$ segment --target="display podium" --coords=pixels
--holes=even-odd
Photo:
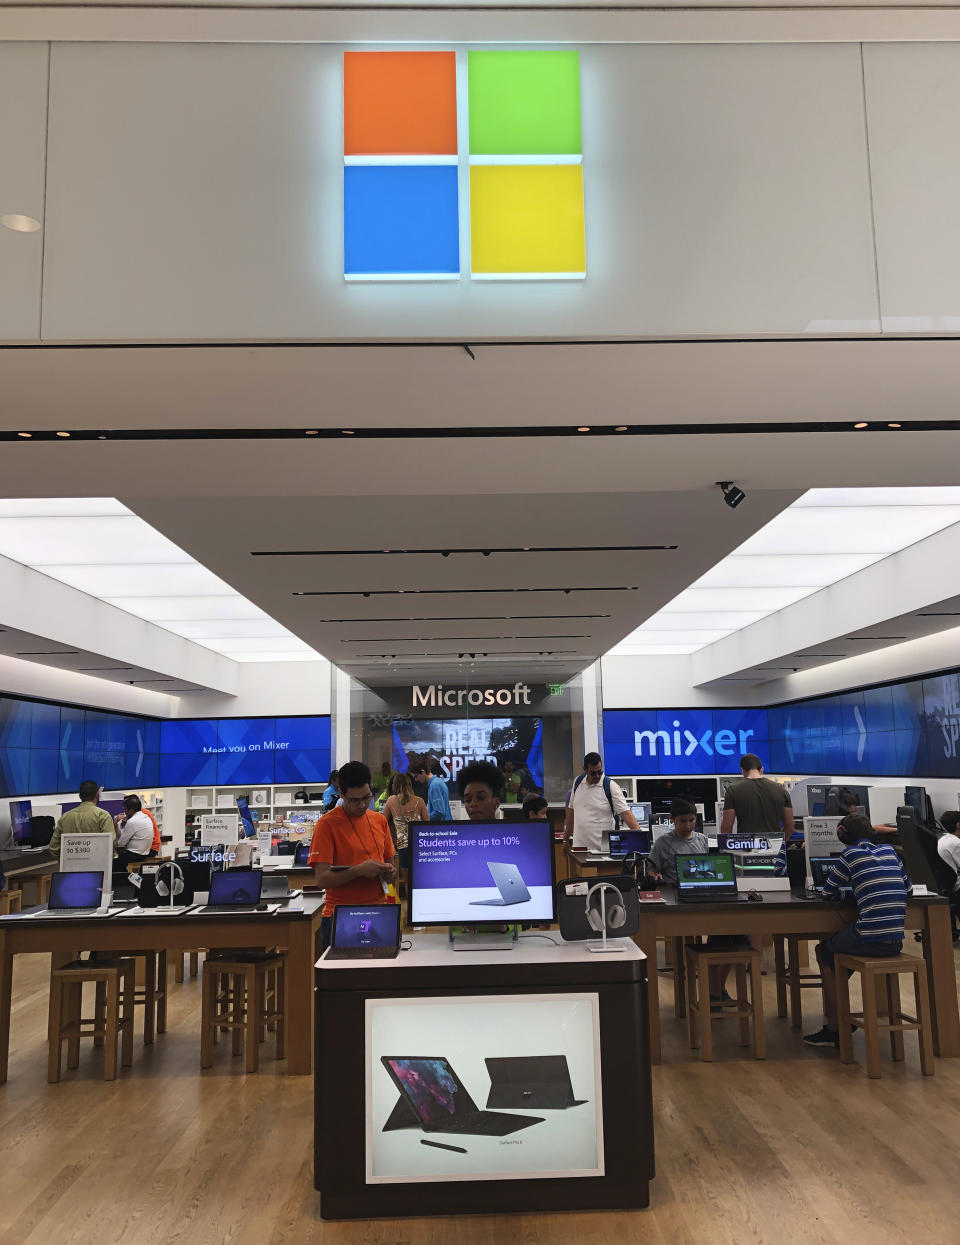
[[[647,1207],[654,1164],[646,959],[633,942],[625,939],[625,953],[604,960],[588,954],[582,943],[560,943],[558,935],[524,934],[513,950],[456,954],[444,933],[412,934],[413,948],[392,959],[318,961],[316,974],[315,1175],[323,1219],[630,1208]]]

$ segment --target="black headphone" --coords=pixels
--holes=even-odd
[[[605,926],[601,905],[601,897],[604,891],[612,891],[616,896],[616,902],[605,906],[606,920],[606,929],[618,929],[624,926],[628,918],[620,889],[609,882],[599,882],[591,887],[587,895],[585,912],[588,924],[592,930],[603,934]],[[594,904],[594,896],[598,897]]]
[[[862,831],[859,832],[853,828],[848,827],[844,818],[838,825],[836,829],[836,835],[839,841],[846,846],[852,846],[864,839],[872,839],[872,825],[870,833]]]

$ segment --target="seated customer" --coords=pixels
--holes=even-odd
[[[958,833],[958,822],[960,822],[960,813],[951,810],[943,813],[939,819],[945,831],[938,840],[937,845],[938,854],[954,871],[958,875],[955,890],[960,890],[960,833]]]
[[[504,794],[504,786],[502,773],[499,767],[487,761],[477,761],[469,764],[462,769],[457,777],[458,789],[468,820],[482,822],[501,818],[500,804]]]
[[[846,846],[834,863],[823,889],[824,899],[839,900],[842,888],[852,888],[857,907],[857,921],[817,945],[817,957],[821,969],[826,1024],[818,1032],[804,1036],[803,1041],[810,1046],[839,1048],[834,958],[837,953],[874,957],[897,956],[902,949],[907,898],[912,894],[912,887],[901,862],[891,846],[876,843],[871,822],[863,815],[848,815],[837,828],[837,836]]]
[[[151,820],[143,813],[140,798],[131,794],[124,799],[124,819],[118,828],[117,851],[117,864],[121,869],[132,863],[140,864],[150,858],[154,836],[154,826]]]
[[[541,795],[529,795],[524,799],[522,807],[525,820],[548,820],[548,801]]]
[[[706,835],[696,830],[697,810],[691,802],[681,798],[674,798],[670,806],[670,816],[673,823],[673,831],[660,837],[653,843],[648,859],[658,881],[676,885],[677,879],[676,856],[683,854],[704,854],[709,852],[709,843]]]

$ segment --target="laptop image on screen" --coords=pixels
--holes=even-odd
[[[201,914],[251,912],[256,911],[261,899],[262,874],[256,871],[240,870],[228,870],[212,873],[210,881],[209,900],[208,904],[195,910]]]
[[[386,904],[357,906],[339,904],[335,906],[331,943],[325,959],[376,959],[395,958],[399,952],[401,927],[401,908],[399,904]]]
[[[472,906],[506,906],[530,902],[531,896],[524,882],[518,866],[508,863],[487,862],[487,866],[500,893],[500,897],[488,899],[470,901]]]
[[[100,907],[103,876],[103,871],[79,871],[75,872],[56,872],[52,874],[48,908],[36,914],[38,918],[57,918],[106,915]]]
[[[566,1057],[561,1055],[514,1057],[487,1057],[485,1061],[491,1081],[486,1107],[493,1108],[563,1109],[584,1104],[588,1101],[575,1099]]]
[[[490,1136],[504,1136],[544,1121],[542,1117],[479,1110],[447,1059],[442,1057],[382,1057],[381,1062],[402,1095],[382,1131],[418,1126],[428,1132]]]
[[[737,883],[732,856],[727,853],[681,855],[676,856],[677,874],[677,897],[678,901],[697,902],[738,901]]]
[[[294,864],[297,866],[307,866],[309,863],[310,843],[301,843],[296,846]]]

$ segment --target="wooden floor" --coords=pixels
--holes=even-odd
[[[843,1067],[832,1053],[805,1050],[787,1022],[767,1019],[768,1060],[757,1064],[735,1045],[735,1023],[720,1026],[715,1063],[705,1066],[690,1056],[684,1023],[673,1020],[669,978],[662,975],[665,1065],[654,1070],[657,1175],[649,1211],[630,1213],[478,1217],[323,1224],[311,1178],[312,1079],[280,1076],[268,1041],[258,1075],[246,1077],[221,1043],[214,1070],[199,1072],[199,981],[171,986],[169,1032],[148,1049],[137,1039],[134,1064],[115,1084],[102,1082],[102,1055],[85,1044],[79,1069],[58,1085],[47,1086],[45,1052],[48,958],[22,956],[16,960],[10,1079],[0,1090],[0,1244],[145,1245],[149,1243],[370,1243],[374,1245],[566,1245],[640,1241],[708,1245],[843,1243],[847,1245],[956,1245],[960,1236],[960,1059],[938,1060],[934,1078],[920,1078],[915,1046],[909,1039],[906,1065],[884,1064],[883,1080],[871,1083],[860,1066]],[[803,992],[809,1027],[820,1024],[818,993]],[[771,976],[765,979],[767,1015],[776,1017]]]

